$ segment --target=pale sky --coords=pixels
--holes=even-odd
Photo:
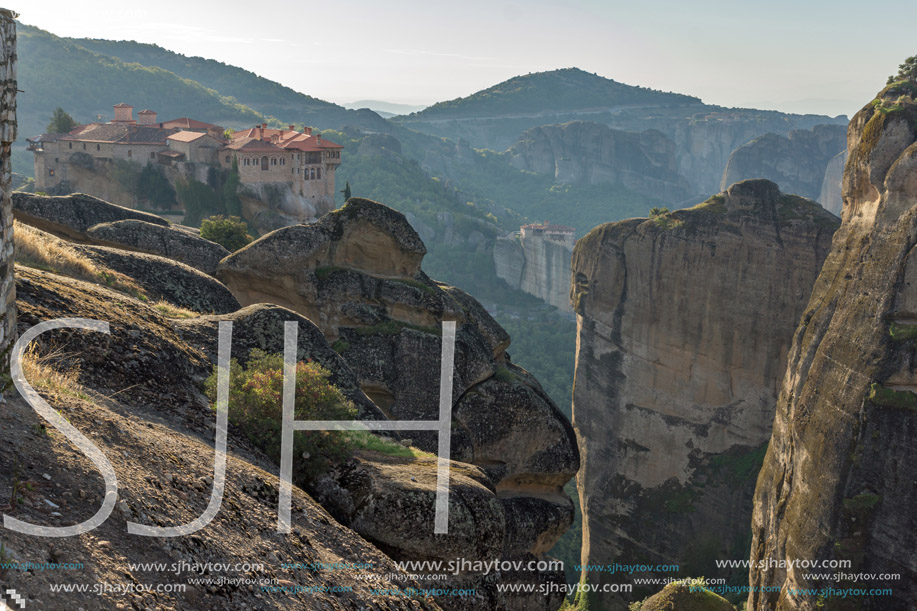
[[[135,40],[240,66],[312,96],[340,103],[366,98],[419,105],[465,96],[518,74],[575,66],[624,83],[695,95],[712,104],[851,116],[878,91],[906,57],[917,54],[914,25],[917,14],[917,0],[889,0],[873,5],[845,0],[714,0],[692,3],[674,0],[567,0],[465,0],[461,2],[402,0],[345,0],[334,2],[279,0],[260,2],[251,0],[191,1],[6,0],[3,5],[20,13],[20,20],[62,36]]]

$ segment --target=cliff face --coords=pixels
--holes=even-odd
[[[561,125],[547,125],[530,129],[523,133],[515,145],[508,151],[512,164],[521,169],[553,176],[557,182],[590,185],[606,183],[620,184],[634,191],[669,201],[682,201],[690,195],[691,188],[687,180],[676,171],[675,144],[659,131],[651,130],[635,133],[614,130],[603,124],[584,121],[575,121]]]
[[[502,238],[495,241],[493,254],[496,275],[513,287],[540,298],[562,311],[572,312],[569,297],[570,262],[573,250],[566,244],[536,236],[525,238]]]
[[[844,169],[846,164],[847,157],[846,144],[844,149],[829,161],[826,167],[822,186],[817,200],[826,209],[836,215],[840,216],[843,204],[842,191],[842,185]]]
[[[778,387],[793,331],[839,221],[812,201],[783,194],[768,180],[741,182],[698,206],[651,219],[634,219],[600,226],[581,239],[574,250],[572,300],[579,324],[573,412],[583,460],[578,480],[583,510],[583,564],[620,563],[679,564],[691,574],[713,575],[713,558],[741,558],[745,553],[755,475],[770,433]],[[607,608],[616,608],[613,601],[602,599]],[[591,582],[608,576],[586,575]]]
[[[774,432],[755,493],[752,561],[849,559],[853,565],[843,573],[900,573],[901,580],[856,584],[856,588],[891,587],[891,596],[823,600],[826,609],[912,609],[917,596],[917,472],[913,458],[917,449],[917,362],[915,356],[917,305],[917,145],[917,84],[893,83],[853,118],[848,133],[848,159],[843,182],[844,218],[794,338],[774,423]],[[804,570],[751,571],[752,586],[783,586],[781,593],[751,593],[748,607],[757,611],[815,609],[820,603],[816,595],[788,595],[789,588],[853,587],[841,580],[823,583],[807,576]]]
[[[753,178],[766,178],[777,183],[782,191],[813,199],[819,198],[826,176],[826,169],[830,161],[846,147],[846,127],[839,125],[819,125],[810,130],[793,130],[786,136],[770,133],[759,137],[741,146],[730,155],[721,183],[722,190],[738,181]],[[836,175],[837,189],[840,185],[840,177]],[[825,202],[818,200],[826,208]]]

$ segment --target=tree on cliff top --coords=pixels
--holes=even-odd
[[[220,244],[232,253],[250,243],[253,239],[248,233],[248,227],[242,219],[236,216],[230,216],[216,215],[201,221],[200,233],[201,237]]]
[[[904,61],[904,63],[900,64],[898,73],[888,77],[887,84],[891,84],[902,80],[917,83],[917,56],[911,56]]]
[[[46,128],[46,132],[50,134],[67,133],[77,126],[77,123],[62,107],[58,106],[54,111],[50,122]]]

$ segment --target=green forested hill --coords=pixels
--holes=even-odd
[[[125,61],[168,70],[179,76],[193,80],[224,95],[233,97],[240,103],[258,110],[262,114],[275,117],[284,122],[306,123],[322,127],[337,127],[348,122],[358,122],[356,113],[350,112],[338,105],[315,98],[241,68],[201,57],[189,57],[152,44],[147,44],[130,41],[116,41],[97,39],[69,39],[74,43],[91,51]]]
[[[18,24],[18,78],[20,93],[17,97],[20,140],[43,132],[55,107],[61,106],[80,122],[92,122],[100,113],[107,121],[113,114],[112,106],[119,102],[128,102],[137,109],[154,108],[162,119],[176,118],[193,114],[195,118],[227,126],[245,126],[263,120],[263,114],[223,96],[217,91],[161,68],[126,62],[90,51],[68,40],[31,26]]]
[[[628,85],[574,68],[557,70],[517,76],[469,96],[435,104],[420,112],[411,114],[409,120],[431,120],[451,118],[500,116],[543,112],[547,111],[562,112],[629,105],[702,104],[700,99],[685,95],[658,91],[646,88]]]

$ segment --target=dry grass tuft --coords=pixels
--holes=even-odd
[[[57,350],[44,355],[39,355],[36,344],[31,344],[23,354],[22,365],[24,377],[35,389],[43,392],[70,395],[85,400],[90,399],[79,382],[79,371],[78,361]]]
[[[191,310],[177,306],[163,300],[161,300],[151,306],[165,317],[172,319],[187,319],[199,317],[200,314]]]
[[[16,251],[15,260],[22,265],[48,271],[80,280],[102,285],[142,300],[149,301],[146,293],[137,283],[127,276],[108,269],[101,268],[90,259],[71,246],[68,242],[19,222],[14,222],[14,239]]]

